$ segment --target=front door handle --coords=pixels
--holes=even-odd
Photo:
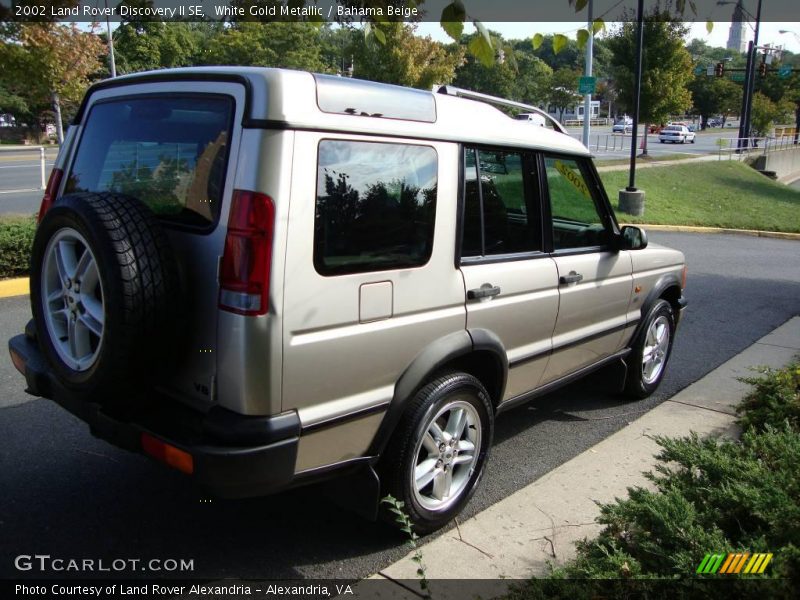
[[[568,275],[562,276],[559,279],[560,284],[571,284],[580,282],[583,278],[583,274],[579,274],[572,270]]]
[[[477,299],[493,297],[499,295],[501,291],[500,287],[496,286],[486,283],[479,288],[470,290],[467,293],[467,298],[471,300],[473,299]]]

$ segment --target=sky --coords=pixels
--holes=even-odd
[[[502,23],[484,23],[489,29],[499,32],[505,39],[519,39],[530,38],[536,33],[548,34],[561,33],[573,38],[580,25],[574,22],[540,22],[532,23],[520,22]],[[800,22],[762,22],[759,34],[759,44],[783,45],[786,49],[794,53],[800,53]],[[703,40],[713,47],[726,47],[731,22],[715,22],[711,34],[707,32],[705,22],[691,24],[691,29],[686,41],[696,38]],[[433,39],[448,43],[450,39],[444,32],[438,23],[425,22],[420,24],[417,33],[421,35],[430,35]],[[748,41],[752,40],[754,32],[752,24],[747,24]],[[464,33],[471,33],[473,29],[471,25],[466,25]],[[779,34],[779,30],[786,30],[794,33]],[[613,25],[608,23],[609,28]]]

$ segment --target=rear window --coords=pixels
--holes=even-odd
[[[207,227],[216,223],[221,205],[234,103],[228,96],[155,96],[119,99],[95,104],[89,114],[74,162],[66,184],[65,193],[80,192],[115,192],[134,196],[151,208],[162,219],[187,226]]]

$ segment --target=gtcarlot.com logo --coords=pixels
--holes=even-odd
[[[763,574],[767,566],[773,557],[773,553],[746,553],[708,554],[707,553],[695,572],[699,574]]]
[[[14,561],[15,568],[19,571],[50,572],[181,572],[190,572],[194,570],[194,559],[156,558],[151,559],[131,558],[117,558],[113,559],[93,558],[65,558],[39,554],[37,555],[18,555]]]

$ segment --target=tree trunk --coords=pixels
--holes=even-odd
[[[52,98],[53,108],[55,116],[55,122],[57,137],[58,144],[62,146],[64,139],[62,117],[61,113],[60,100],[57,92],[53,91],[52,94]]]
[[[642,137],[642,156],[647,156],[648,154],[647,147],[649,127],[649,123],[645,123],[643,132]]]

